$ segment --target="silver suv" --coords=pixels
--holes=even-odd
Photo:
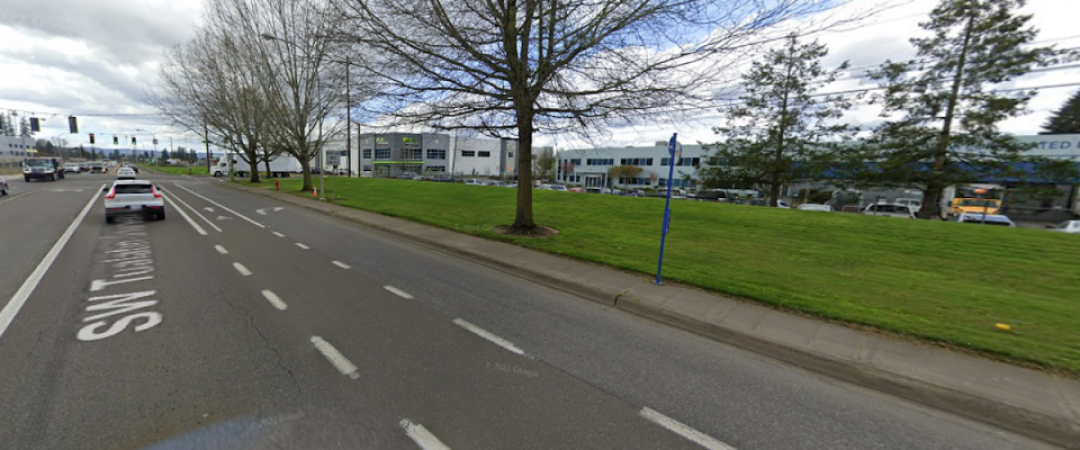
[[[863,215],[881,216],[914,219],[917,217],[911,207],[905,205],[883,204],[873,204],[866,207],[862,212]]]
[[[164,199],[151,182],[142,180],[116,180],[108,191],[104,202],[106,222],[112,224],[117,216],[136,215],[147,217],[151,216],[159,220],[165,219]]]

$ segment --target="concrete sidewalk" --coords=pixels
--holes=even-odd
[[[1080,382],[1056,378],[1041,372],[899,340],[785,312],[749,302],[733,300],[687,286],[672,284],[657,287],[651,277],[463,234],[449,230],[284,193],[226,183],[224,185],[321,212],[384,231],[421,244],[614,307],[723,341],[817,372],[1072,449],[1080,449]]]

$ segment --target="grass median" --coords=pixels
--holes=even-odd
[[[186,165],[145,165],[147,169],[163,173],[183,175],[201,175],[205,176],[208,175],[208,168],[204,165],[198,166],[200,165],[193,166],[189,169]]]
[[[1076,377],[1080,371],[1080,237],[1033,229],[999,227],[683,201],[673,201],[671,226],[666,245],[664,278],[825,318],[867,326],[902,335],[968,349],[986,355],[1047,368]],[[555,237],[534,240],[502,236],[491,231],[494,226],[510,224],[514,216],[515,189],[398,180],[338,178],[335,185],[340,204],[648,274],[655,274],[664,199],[619,197],[547,191],[534,191],[534,212],[537,222],[561,230]],[[299,178],[281,181],[281,189],[301,195]],[[1012,325],[1012,333],[995,329],[997,322]],[[261,187],[273,190],[273,183],[263,182]]]

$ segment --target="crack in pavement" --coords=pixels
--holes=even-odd
[[[266,348],[271,351],[276,355],[276,362],[278,366],[286,372],[300,394],[303,394],[304,392],[299,382],[296,378],[295,373],[282,362],[283,358],[280,352],[270,344],[270,340],[267,337],[256,324],[252,313],[246,308],[237,305],[226,299],[223,299],[226,304],[235,309],[243,311],[247,317],[251,326],[263,340]]]

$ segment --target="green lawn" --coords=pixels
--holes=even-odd
[[[190,172],[186,164],[184,165],[145,165],[146,168],[152,170],[164,173],[173,174],[183,174],[208,175],[208,170],[205,165],[196,165],[192,167]]]
[[[1080,237],[1033,229],[1005,228],[962,224],[681,201],[674,201],[663,276],[707,289],[836,320],[855,323],[926,340],[946,343],[1000,358],[1050,368],[1076,376],[1080,375]],[[345,199],[342,204],[547,251],[650,274],[655,274],[664,199],[619,197],[546,191],[534,191],[534,212],[537,222],[561,230],[555,237],[539,240],[509,238],[492,233],[491,228],[513,222],[515,193],[514,189],[381,179],[337,179],[337,195]],[[282,180],[282,190],[299,191],[300,179]],[[1014,326],[1013,333],[1000,332],[993,327],[999,322]],[[272,189],[274,184],[263,182],[262,187]]]

